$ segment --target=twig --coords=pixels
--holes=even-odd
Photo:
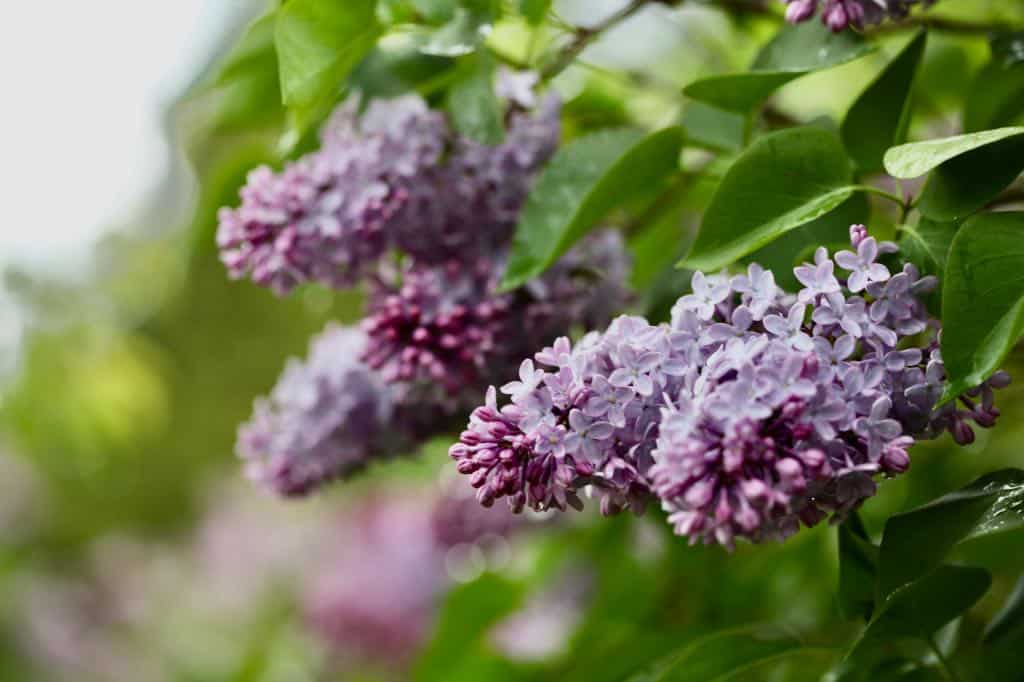
[[[643,7],[648,4],[650,0],[632,0],[628,5],[613,14],[596,26],[576,29],[572,40],[557,56],[550,64],[541,71],[541,75],[544,79],[548,79],[558,74],[563,70],[604,31],[614,26],[633,15]]]

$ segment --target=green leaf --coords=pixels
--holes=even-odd
[[[942,354],[949,382],[946,397],[951,398],[982,382],[998,369],[1024,327],[1024,213],[994,213],[975,216],[964,225],[953,240],[946,267],[942,298],[943,325]]]
[[[983,476],[965,487],[914,510],[891,517],[886,524],[880,549],[878,592],[883,600],[900,588],[939,566],[955,545],[968,538],[975,537],[993,520],[988,516],[999,499],[1014,499],[1017,494],[1022,506],[1018,513],[1024,519],[1024,471],[1007,469]]]
[[[713,270],[725,266],[763,246],[787,232],[827,214],[848,199],[855,191],[849,162],[837,134],[817,127],[806,126],[777,132],[759,139],[746,150],[728,170],[707,210],[699,233],[692,249],[681,265],[695,269]]]
[[[456,668],[475,653],[493,625],[517,608],[526,590],[520,582],[513,582],[493,574],[485,574],[479,578],[452,590],[447,596],[433,631],[433,638],[421,653],[413,668],[415,680],[447,680],[452,678],[446,676],[451,669]]]
[[[931,171],[947,161],[982,147],[1024,134],[1024,127],[1009,127],[908,144],[895,147],[886,152],[884,160],[885,169],[890,175],[902,179],[909,179],[921,176]]]
[[[280,82],[284,104],[301,108],[312,106],[339,93],[344,80],[356,65],[370,52],[383,30],[377,20],[374,0],[289,0],[280,9],[275,34],[275,42],[280,63]]]
[[[942,282],[951,244],[959,228],[956,222],[939,222],[923,218],[916,226],[904,225],[899,227],[901,253],[924,273],[937,275]]]
[[[874,171],[881,168],[886,149],[905,141],[910,118],[913,86],[927,42],[927,34],[921,31],[911,40],[857,99],[848,112],[841,127],[841,136],[848,152],[860,169],[864,171]]]
[[[495,93],[493,82],[494,70],[494,63],[488,56],[482,54],[473,59],[467,76],[457,81],[450,87],[447,97],[447,107],[456,131],[482,144],[493,145],[499,144],[504,137],[503,108]]]
[[[973,86],[966,99],[964,118],[964,129],[970,132],[1014,124],[1020,121],[1024,110],[1024,60],[1019,58],[1021,41],[1024,41],[1024,34],[1016,33],[997,37],[992,43],[992,58],[975,76]]]
[[[681,121],[688,145],[705,147],[715,150],[730,152],[738,152],[744,147],[744,135],[747,123],[744,116],[697,101],[692,103],[686,108]]]
[[[502,284],[504,290],[517,287],[544,271],[612,209],[655,188],[677,171],[683,135],[679,127],[671,127],[648,134],[632,129],[604,131],[582,137],[561,148],[538,178],[528,198],[517,228],[510,259]]]
[[[961,220],[987,204],[1014,181],[1024,168],[1024,134],[1018,134],[968,152],[947,161],[933,170],[916,206],[922,214],[937,220]]]
[[[848,620],[860,619],[869,620],[874,609],[875,589],[879,549],[869,539],[859,516],[855,512],[838,528],[839,574],[839,607],[842,616]]]
[[[884,602],[867,628],[851,649],[848,658],[860,656],[874,644],[889,645],[891,639],[899,637],[926,638],[973,606],[987,591],[991,583],[991,577],[987,570],[972,567],[942,566],[923,577],[897,590]]]
[[[520,11],[530,24],[535,25],[539,24],[545,19],[552,4],[552,0],[520,0],[519,5]]]
[[[774,273],[777,284],[787,291],[797,291],[801,286],[792,271],[797,265],[812,261],[814,250],[819,246],[834,246],[846,248],[849,243],[849,227],[854,224],[867,224],[870,213],[870,206],[866,196],[860,192],[850,197],[838,207],[823,216],[790,231],[742,259],[743,263],[757,263]]]
[[[425,54],[448,57],[455,57],[470,54],[476,51],[492,27],[493,16],[486,12],[459,6],[455,10],[453,18],[435,31],[420,49]]]
[[[1003,606],[987,626],[984,632],[983,639],[986,643],[993,643],[1005,638],[1009,635],[1024,628],[1024,576],[1020,576],[1012,592]]]
[[[239,77],[246,77],[252,70],[269,68],[275,72],[277,62],[274,44],[274,35],[277,16],[276,10],[266,13],[252,21],[226,55],[220,65],[213,80],[213,85],[224,85]]]
[[[796,656],[817,655],[832,655],[829,649],[806,649],[797,638],[777,632],[766,632],[756,629],[746,628],[738,630],[717,633],[700,638],[686,646],[670,665],[655,680],[659,682],[713,682],[722,681],[766,663]]]
[[[749,72],[709,77],[693,82],[683,90],[686,95],[722,109],[743,113],[750,112],[781,86],[810,72],[829,68],[851,61],[871,52],[874,48],[853,31],[835,34],[817,22],[806,22],[795,26],[786,25],[759,54]]]
[[[245,30],[223,60],[212,79],[197,90],[197,96],[212,103],[210,112],[204,115],[204,122],[213,131],[230,131],[279,122],[283,113],[278,76],[277,58],[273,38],[277,12],[270,12],[254,20]]]

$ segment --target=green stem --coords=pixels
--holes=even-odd
[[[944,675],[952,682],[962,682],[961,678],[957,675],[949,661],[942,652],[933,635],[929,635],[926,639],[929,646],[932,650],[939,662]]]

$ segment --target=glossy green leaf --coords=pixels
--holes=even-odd
[[[503,108],[495,93],[493,81],[494,73],[494,62],[485,55],[478,55],[473,61],[468,74],[453,84],[448,91],[447,106],[453,125],[457,131],[467,137],[483,144],[492,145],[500,143],[504,137]]]
[[[947,161],[982,147],[1024,134],[1024,127],[1009,127],[908,144],[895,147],[886,152],[884,161],[885,169],[890,175],[902,179],[909,179],[921,176],[931,171]]]
[[[773,271],[778,285],[787,291],[797,291],[801,287],[792,270],[800,264],[813,261],[814,250],[819,246],[826,246],[846,248],[849,242],[849,227],[854,224],[865,224],[869,221],[870,207],[866,194],[858,193],[850,197],[835,209],[817,219],[793,229],[742,259],[743,263],[757,263]]]
[[[665,670],[655,678],[656,682],[714,682],[723,681],[763,664],[801,655],[833,655],[829,650],[805,648],[797,638],[778,632],[765,632],[750,628],[723,632],[700,638],[686,646]]]
[[[823,216],[843,203],[854,193],[850,163],[836,134],[818,127],[806,126],[782,131],[760,138],[736,160],[724,177],[704,216],[699,234],[690,252],[681,265],[695,269],[713,270],[727,265],[765,245],[789,231]]]
[[[983,207],[1013,182],[1024,168],[1024,132],[968,152],[947,161],[933,170],[919,199],[917,208],[924,215],[937,220],[962,220],[975,211]]]
[[[869,621],[874,609],[879,549],[870,542],[861,520],[857,514],[853,514],[838,529],[839,575],[839,586],[838,593],[840,613],[848,620],[862,618]]]
[[[813,71],[830,68],[854,60],[875,49],[852,30],[835,34],[817,22],[806,22],[795,26],[786,25],[759,54],[749,72],[716,76],[698,80],[686,87],[683,92],[688,96],[719,108],[742,113],[751,111],[781,86]]]
[[[744,147],[744,135],[747,124],[746,117],[737,113],[717,108],[699,101],[690,104],[683,115],[681,123],[685,133],[688,145],[697,146],[728,152],[738,152]]]
[[[910,118],[913,86],[927,42],[927,34],[921,31],[911,40],[857,99],[848,112],[841,127],[841,137],[851,157],[862,171],[871,171],[881,169],[886,150],[905,141]]]
[[[528,198],[516,231],[511,257],[502,284],[503,289],[515,288],[544,271],[612,209],[635,197],[651,191],[677,171],[683,135],[679,127],[670,127],[650,134],[630,129],[598,132],[575,140],[558,151],[538,178]]]
[[[937,275],[942,280],[951,244],[959,228],[956,222],[938,222],[925,218],[913,226],[908,225],[900,226],[900,245],[902,255],[917,266],[923,273]]]
[[[355,66],[370,52],[383,30],[377,20],[374,1],[370,0],[289,0],[280,8],[275,34],[275,40],[280,66],[280,80],[283,99],[288,106],[304,108],[333,97],[340,92],[345,79]]]
[[[879,595],[883,600],[900,588],[939,566],[955,545],[964,540],[979,535],[993,520],[989,515],[1000,500],[1017,500],[1020,506],[1019,514],[1024,519],[1024,470],[1005,469],[983,476],[965,487],[917,509],[891,517],[886,524],[879,554]]]
[[[894,637],[926,638],[973,606],[987,591],[991,583],[991,576],[986,570],[972,567],[942,566],[918,580],[902,587],[896,591],[879,607],[878,611],[861,636],[851,649],[849,656],[855,658],[877,644],[888,645]]]
[[[1024,213],[993,213],[974,216],[959,231],[952,243],[946,268],[942,296],[943,327],[942,354],[949,380],[946,396],[951,398],[982,382],[998,369],[1024,328]]]
[[[983,638],[986,643],[993,643],[1003,639],[1015,632],[1024,630],[1024,576],[1020,576],[1013,590],[1000,610],[986,627]]]

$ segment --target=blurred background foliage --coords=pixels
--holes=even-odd
[[[187,224],[160,222],[170,211],[144,210],[136,226],[106,240],[95,255],[97,276],[85,284],[10,269],[5,287],[29,322],[3,389],[0,470],[0,679],[229,681],[397,679],[444,680],[653,680],[682,644],[721,629],[771,624],[827,654],[809,654],[748,672],[748,680],[814,680],[832,660],[827,653],[857,629],[839,618],[835,601],[837,568],[835,530],[826,526],[803,532],[784,545],[740,546],[735,553],[685,546],[657,516],[596,522],[589,512],[515,537],[512,556],[482,552],[469,571],[451,565],[427,634],[403,660],[351,652],[321,634],[301,607],[302,589],[319,557],[339,536],[332,530],[369,499],[398,485],[435,490],[446,444],[441,440],[401,466],[380,467],[311,501],[281,502],[248,487],[232,454],[236,425],[248,416],[254,396],[267,392],[288,356],[304,354],[308,338],[329,320],[358,320],[360,297],[307,286],[286,300],[226,277],[214,243],[217,207],[234,204],[246,172],[259,163],[277,164],[310,146],[327,107],[299,114],[283,111],[269,39],[256,24],[224,70],[215,58],[167,115],[172,137],[184,152],[196,187]],[[739,148],[742,126],[707,126],[707,112],[681,95],[683,86],[701,76],[743,69],[778,26],[778,13],[724,12],[711,3],[685,3],[677,8],[655,4],[594,42],[553,84],[566,98],[566,137],[628,121],[653,126],[681,120],[689,135],[685,159],[696,168],[708,161],[707,148],[726,152],[700,180],[681,186],[675,205],[658,220],[631,230],[640,310],[662,318],[688,278],[670,267],[686,247],[729,154]],[[970,125],[1024,124],[1024,64],[995,61],[985,36],[936,31],[924,57],[913,138],[948,135]],[[912,473],[884,485],[862,512],[869,533],[876,537],[885,519],[1002,466],[1024,466],[1021,385],[1000,395],[1004,419],[966,450],[945,439],[916,447]],[[832,126],[905,37],[884,37],[882,53],[784,86],[755,125],[767,129],[797,117]],[[413,88],[439,103],[453,59],[419,54],[415,36],[398,33],[357,67],[354,83],[369,94],[387,96]],[[1000,606],[1024,565],[1023,536],[961,550],[996,572],[996,589],[942,636],[980,627]],[[524,58],[558,31],[510,12],[487,39],[499,53]],[[1024,6],[1004,1],[943,0],[940,15],[1024,29]],[[545,646],[494,634],[569,576],[575,605],[525,621]],[[566,23],[585,22],[593,2],[555,3]],[[223,34],[222,54],[261,7],[255,2]],[[645,206],[626,206],[618,218],[631,227]],[[730,646],[713,640],[703,645],[712,653]],[[1024,377],[1019,356],[1008,370]]]

